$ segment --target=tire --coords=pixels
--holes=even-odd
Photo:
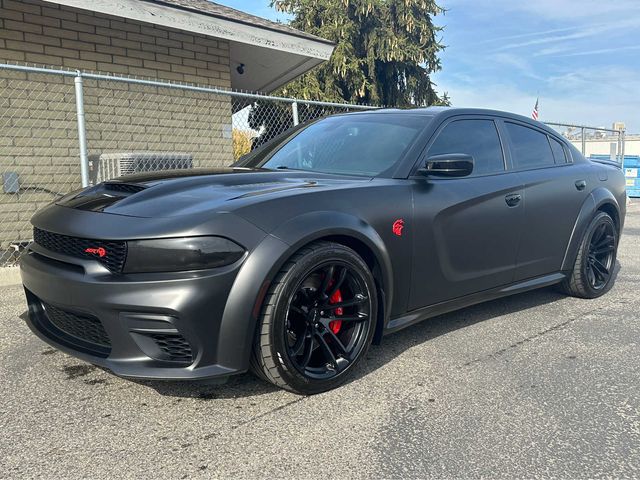
[[[572,296],[590,299],[599,297],[610,290],[614,282],[614,273],[618,243],[618,231],[614,221],[607,213],[598,211],[587,228],[582,238],[573,268],[568,276],[560,285],[562,292]],[[598,252],[603,252],[598,256],[594,257]],[[594,248],[601,244],[601,248]]]
[[[355,251],[343,245],[331,242],[321,241],[306,246],[291,257],[276,276],[265,297],[258,323],[251,361],[251,368],[258,376],[282,388],[298,394],[309,395],[323,392],[337,387],[346,381],[355,367],[365,356],[374,335],[377,316],[377,298],[375,281],[367,265]]]

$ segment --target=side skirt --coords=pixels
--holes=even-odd
[[[483,291],[462,297],[414,310],[402,316],[391,319],[387,324],[384,334],[392,333],[429,318],[487,301],[548,286],[559,283],[567,277],[564,273],[558,272],[551,274],[542,276],[505,286]]]

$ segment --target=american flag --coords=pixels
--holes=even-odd
[[[536,102],[534,108],[532,112],[532,117],[534,120],[538,120],[539,114],[538,110],[538,106],[539,102],[537,101],[539,100],[537,97]]]

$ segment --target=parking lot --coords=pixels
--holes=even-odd
[[[619,253],[619,270],[615,287],[604,297],[591,301],[567,298],[550,289],[514,296],[445,315],[385,338],[382,345],[372,347],[355,380],[337,390],[313,397],[301,397],[273,388],[248,374],[233,378],[226,385],[209,385],[127,381],[52,349],[31,334],[22,319],[26,310],[20,285],[0,286],[0,477],[97,477],[112,476],[136,478],[251,477],[311,477],[350,478],[373,477],[639,477],[640,465],[640,203],[631,204]]]

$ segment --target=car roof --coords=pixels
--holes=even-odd
[[[469,115],[482,115],[498,117],[515,120],[522,122],[546,131],[556,137],[563,138],[559,133],[541,122],[537,121],[525,116],[505,111],[489,109],[477,108],[434,106],[428,107],[406,108],[380,108],[346,113],[345,115],[354,115],[373,114],[377,115],[392,114],[422,115],[436,117],[440,120],[454,116]]]
[[[527,117],[517,114],[505,111],[480,108],[454,107],[438,106],[429,106],[431,107],[399,108],[376,108],[374,107],[370,110],[361,110],[354,112],[349,112],[348,115],[369,114],[398,114],[419,115],[432,116],[441,115],[445,116],[462,115],[485,115],[507,117],[511,117],[515,119],[538,123]]]

